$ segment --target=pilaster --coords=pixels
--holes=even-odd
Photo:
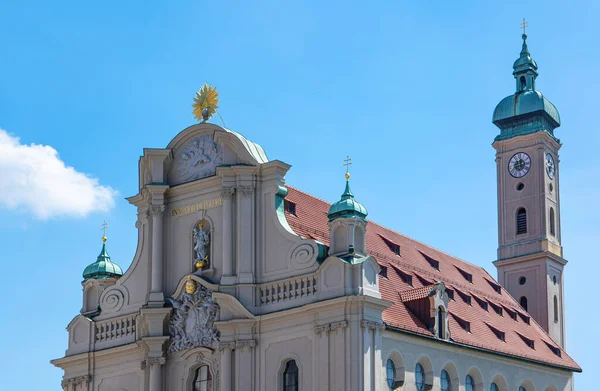
[[[235,342],[223,342],[219,344],[218,348],[221,354],[220,382],[220,391],[232,391],[232,380],[234,375],[232,365],[232,349],[235,348]]]
[[[164,251],[163,244],[164,231],[163,224],[163,217],[165,209],[164,200],[164,195],[169,186],[162,185],[149,185],[146,187],[149,192],[151,197],[148,212],[149,217],[151,217],[152,225],[151,267],[151,287],[148,299],[148,305],[151,307],[162,307],[164,304],[163,281],[164,281],[163,274],[164,266],[163,255]]]
[[[221,192],[221,194],[223,201],[223,213],[222,236],[223,245],[222,254],[223,263],[222,270],[222,284],[230,284],[235,283],[235,278],[233,278],[233,223],[232,219],[233,213],[233,199],[235,195],[235,188],[231,187],[224,187]]]

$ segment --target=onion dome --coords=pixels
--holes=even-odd
[[[368,213],[364,206],[355,200],[354,196],[350,189],[349,181],[350,175],[346,172],[346,185],[344,193],[342,195],[340,200],[330,206],[328,213],[329,222],[339,218],[358,218],[366,221],[366,217]]]
[[[535,84],[538,73],[537,63],[532,59],[526,43],[527,35],[522,34],[523,43],[519,58],[513,64],[513,75],[516,80],[516,92],[502,100],[496,107],[493,114],[493,123],[501,129],[501,134],[497,136],[495,140],[501,140],[511,138],[515,136],[544,131],[554,137],[554,129],[560,126],[560,116],[556,107],[535,88]]]
[[[110,257],[107,252],[106,247],[106,236],[102,237],[103,244],[101,252],[94,263],[91,264],[86,267],[83,273],[83,277],[85,280],[90,279],[101,279],[118,278],[122,276],[123,274],[121,267],[111,261]]]

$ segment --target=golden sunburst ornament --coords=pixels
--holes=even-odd
[[[205,83],[196,94],[194,99],[193,110],[193,114],[198,121],[205,122],[211,117],[215,114],[218,108],[219,98],[219,94],[216,89],[216,88],[211,85]]]

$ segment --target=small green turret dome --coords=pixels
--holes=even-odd
[[[527,46],[527,34],[522,35],[523,42],[520,56],[513,64],[513,75],[516,80],[516,92],[502,100],[496,107],[493,114],[493,123],[501,129],[501,133],[495,139],[502,140],[522,135],[543,131],[554,137],[554,129],[560,126],[560,116],[556,107],[535,88],[536,79],[538,75],[538,67],[536,62],[532,59]]]
[[[103,244],[101,252],[97,258],[96,262],[91,264],[86,267],[83,273],[83,277],[85,280],[90,279],[99,279],[118,278],[122,276],[123,274],[121,267],[111,261],[110,257],[107,252],[106,247],[106,237],[103,237]]]
[[[357,218],[365,220],[368,213],[366,209],[363,205],[356,201],[350,189],[349,182],[349,174],[347,178],[345,190],[340,200],[330,206],[328,213],[329,222],[339,218]]]

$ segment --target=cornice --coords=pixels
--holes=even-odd
[[[529,261],[537,260],[541,258],[549,258],[558,263],[562,266],[564,266],[569,262],[561,257],[549,251],[543,251],[541,252],[537,252],[511,258],[498,260],[494,261],[493,264],[497,267],[502,266],[506,266],[518,263]]]

